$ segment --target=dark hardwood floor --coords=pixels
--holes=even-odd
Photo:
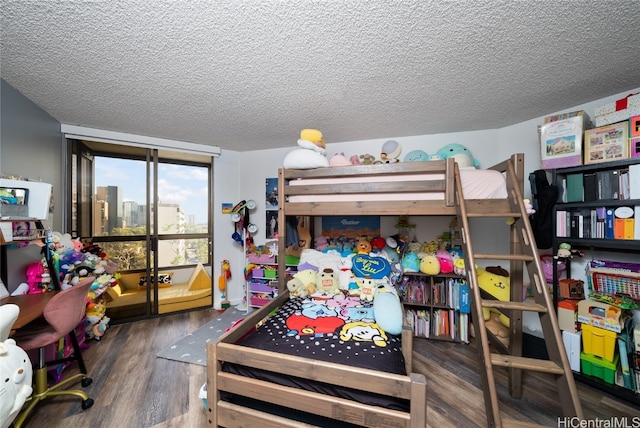
[[[83,411],[78,400],[71,398],[51,398],[42,403],[27,421],[26,427],[85,427],[90,428],[207,427],[207,419],[202,400],[198,396],[199,389],[206,380],[206,369],[202,366],[172,361],[155,357],[157,352],[204,324],[217,314],[213,308],[124,324],[114,325],[109,328],[101,341],[90,341],[90,347],[83,354],[93,382],[86,390],[95,401],[93,408]],[[428,427],[486,427],[484,403],[477,366],[477,354],[474,346],[422,339],[416,339],[414,345],[414,370],[426,374],[429,389],[428,396]],[[506,391],[507,380],[506,371],[498,370],[496,374],[500,388],[503,416],[553,427],[558,426],[556,415],[560,412],[554,385],[546,375],[524,373],[524,394],[521,400],[511,399]],[[579,382],[578,386],[585,415],[589,419],[608,419],[627,416],[630,425],[633,417],[640,415],[640,408]],[[77,373],[76,367],[69,367],[64,373]]]

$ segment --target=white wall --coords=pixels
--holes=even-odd
[[[231,261],[233,278],[229,283],[228,295],[234,304],[239,303],[243,295],[242,289],[244,260],[241,248],[232,241],[233,224],[228,215],[219,215],[221,202],[237,203],[240,199],[254,199],[258,204],[257,209],[251,212],[251,221],[260,227],[255,240],[258,245],[265,242],[264,226],[266,221],[264,203],[265,179],[275,177],[287,153],[296,148],[297,135],[291,135],[291,147],[238,153],[224,151],[220,158],[216,160],[215,245],[216,265],[213,272],[219,275],[219,263],[223,258]],[[420,149],[431,155],[448,143],[458,143],[466,146],[480,163],[481,167],[488,167],[507,158],[514,153],[525,153],[525,174],[540,169],[540,150],[537,127],[542,124],[543,116],[499,129],[443,134],[426,135],[394,138],[403,148],[401,158],[412,150]],[[329,158],[337,153],[344,153],[347,157],[369,153],[379,158],[380,150],[386,139],[344,142],[327,142],[327,154]],[[607,98],[549,113],[544,115],[583,110],[593,119],[595,108],[633,93],[640,93],[640,87],[627,92],[613,95]],[[446,227],[447,219],[437,221],[413,219],[418,226],[417,231],[419,240],[430,240]],[[473,241],[495,239],[495,229],[484,229],[474,233]],[[389,233],[385,228],[392,227],[393,219],[382,219],[382,234]],[[530,197],[530,187],[525,182],[525,197]],[[638,261],[639,255],[631,255],[629,259]],[[624,259],[628,258],[616,254],[615,258]],[[602,253],[595,253],[598,257],[605,258]],[[236,194],[230,189],[237,189]],[[573,271],[578,272],[578,267]]]

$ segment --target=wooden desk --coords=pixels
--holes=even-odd
[[[51,291],[44,293],[19,295],[17,296],[10,296],[0,300],[0,304],[16,304],[20,309],[19,315],[12,327],[12,331],[18,329],[38,318],[42,317],[45,306],[54,295],[57,294],[57,291]]]

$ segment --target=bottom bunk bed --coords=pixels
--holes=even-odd
[[[326,301],[318,305],[312,301],[289,297],[287,290],[267,305],[248,315],[245,320],[223,335],[217,343],[207,343],[207,402],[208,422],[210,426],[235,427],[245,426],[278,427],[313,426],[350,427],[357,426],[380,427],[426,427],[426,378],[421,374],[411,373],[412,331],[407,327],[397,336],[371,331],[371,323],[361,322],[371,308],[365,301],[349,318],[341,315],[342,321],[336,321],[335,317],[326,317],[315,326],[302,326],[305,331],[297,330],[296,317],[304,311],[324,311]],[[338,308],[337,312],[344,315],[349,311]]]

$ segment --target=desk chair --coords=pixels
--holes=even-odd
[[[39,357],[38,366],[34,370],[34,392],[27,400],[27,405],[17,417],[14,424],[15,428],[20,428],[28,416],[38,403],[48,397],[67,395],[76,396],[82,398],[82,410],[88,409],[94,402],[83,390],[61,390],[62,387],[80,378],[83,388],[91,384],[92,379],[86,376],[87,372],[75,333],[75,329],[83,320],[86,310],[86,301],[89,289],[96,277],[89,277],[82,280],[76,285],[53,296],[44,309],[44,320],[35,321],[17,331],[14,337],[18,345],[25,350],[39,349]],[[69,361],[77,361],[80,372],[61,381],[49,387],[47,381],[47,366],[57,365]],[[70,340],[74,351],[72,356],[54,361],[45,362],[45,347],[58,341],[67,336]]]

